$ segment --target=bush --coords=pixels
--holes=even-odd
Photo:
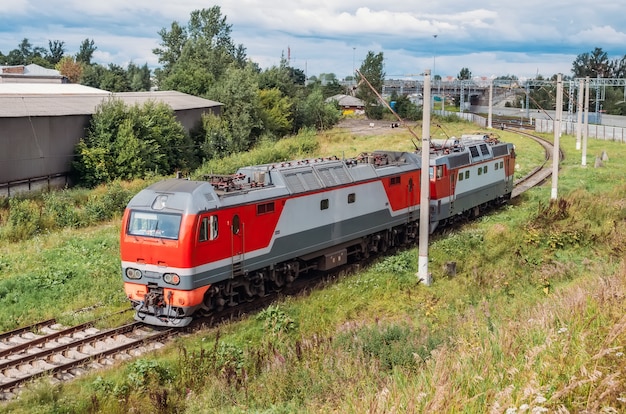
[[[149,173],[170,174],[177,169],[187,169],[196,167],[197,163],[193,153],[191,140],[169,106],[152,102],[148,102],[141,106],[126,107],[123,102],[113,99],[100,105],[93,116],[85,138],[76,147],[77,160],[71,165],[77,181],[81,184],[90,187],[116,179],[145,178]]]
[[[41,213],[40,206],[34,201],[29,199],[9,198],[9,205],[8,224],[3,228],[2,238],[14,241],[24,240],[31,237],[40,232],[41,228]]]

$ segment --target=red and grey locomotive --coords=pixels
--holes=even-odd
[[[231,176],[211,176],[205,181],[170,179],[156,183],[139,192],[129,203],[124,213],[121,234],[121,258],[125,292],[136,312],[135,318],[150,324],[168,326],[186,326],[196,312],[208,312],[265,294],[268,289],[279,289],[310,269],[328,270],[388,248],[410,244],[418,238],[421,155],[417,152],[374,151],[351,159],[323,158],[244,167]],[[430,232],[438,225],[462,216],[477,214],[484,207],[509,200],[513,187],[515,152],[512,144],[472,136],[433,144],[430,151]]]

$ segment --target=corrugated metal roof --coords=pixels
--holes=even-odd
[[[111,97],[120,99],[128,105],[142,104],[148,101],[163,102],[167,104],[174,110],[180,110],[221,106],[222,104],[218,102],[174,91],[115,93],[76,84],[56,84],[0,83],[0,117],[51,116],[82,115],[95,113],[96,107]]]
[[[30,64],[28,65],[0,65],[0,76],[7,77],[32,77],[59,78],[63,78],[59,71],[54,69],[49,69],[36,64]]]
[[[349,95],[341,94],[337,94],[326,99],[327,103],[333,100],[337,101],[340,106],[347,107],[364,107],[364,102],[360,99]]]

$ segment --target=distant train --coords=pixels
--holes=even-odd
[[[244,167],[231,176],[208,176],[206,181],[170,179],[156,183],[139,192],[129,203],[124,213],[121,234],[121,261],[125,292],[136,312],[135,319],[160,326],[186,326],[196,313],[209,313],[280,289],[310,269],[325,271],[390,248],[408,245],[419,237],[421,152],[374,151],[351,159],[321,158]],[[430,230],[459,217],[473,217],[487,207],[508,202],[512,193],[515,158],[514,146],[485,136],[464,136],[459,139],[432,142],[430,153]]]

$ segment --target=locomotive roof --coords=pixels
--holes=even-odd
[[[162,210],[166,212],[192,213],[211,210],[226,206],[253,202],[327,188],[399,174],[421,168],[421,157],[419,153],[393,151],[375,151],[371,153],[363,153],[354,158],[340,159],[336,157],[307,159],[293,161],[242,167],[234,175],[210,175],[205,177],[206,181],[198,181],[182,179],[169,179],[153,184],[137,194],[128,204],[131,209]],[[456,168],[507,154],[512,150],[513,145],[475,137],[463,137],[454,141],[454,145],[435,145],[431,148],[430,165],[447,165],[451,168]]]

